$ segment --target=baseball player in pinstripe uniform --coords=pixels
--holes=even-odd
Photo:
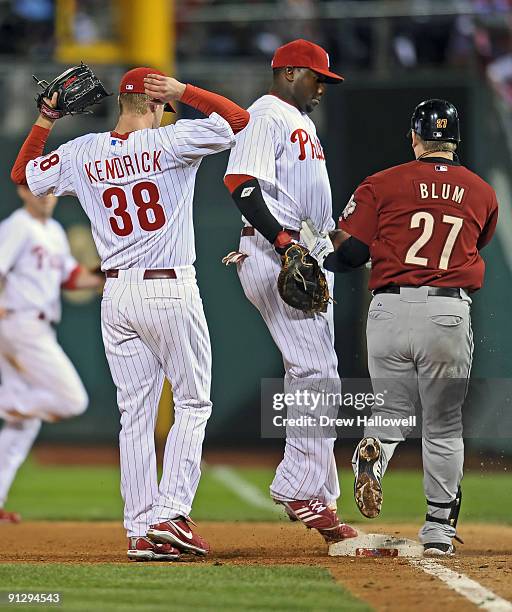
[[[259,311],[283,357],[285,372],[285,391],[340,392],[335,348],[332,304],[325,314],[307,315],[286,305],[278,294],[276,279],[281,269],[281,255],[292,242],[298,240],[302,220],[310,217],[322,232],[328,232],[334,228],[330,185],[323,150],[313,122],[308,116],[320,102],[328,83],[340,83],[343,78],[330,71],[328,54],[321,47],[305,40],[296,40],[277,49],[272,61],[273,83],[270,92],[254,102],[249,109],[251,119],[247,128],[237,136],[226,171],[225,182],[245,220],[240,245],[243,261],[238,258],[238,274],[246,296]],[[357,535],[355,530],[341,522],[336,513],[336,502],[340,492],[333,449],[335,438],[315,435],[296,435],[288,431],[284,455],[270,488],[272,498],[283,505],[291,520],[301,520],[307,527],[318,529],[328,543]],[[299,408],[288,407],[289,418],[299,414]],[[333,275],[328,272],[327,276],[332,293]]]
[[[57,342],[55,331],[52,326],[60,320],[60,289],[99,288],[103,280],[80,265],[71,255],[69,245],[63,227],[51,217],[58,198],[52,195],[36,198],[26,186],[18,186],[18,193],[24,205],[0,224],[0,275],[1,281],[0,304],[0,418],[5,419],[0,435],[0,521],[19,522],[19,515],[3,509],[11,485],[18,469],[26,458],[40,429],[42,420],[52,422],[79,415],[85,411],[88,401],[87,394],[73,365]]]
[[[95,241],[107,279],[102,302],[102,330],[107,359],[117,388],[120,414],[121,488],[125,506],[125,526],[129,540],[128,557],[135,560],[175,560],[183,552],[205,555],[210,545],[193,530],[189,514],[200,476],[201,449],[207,420],[211,412],[210,390],[211,356],[209,335],[193,267],[195,256],[192,211],[195,175],[203,157],[232,147],[235,133],[245,127],[250,115],[226,98],[183,83],[147,67],[129,70],[121,80],[119,92],[120,115],[115,131],[83,136],[64,144],[51,154],[42,156],[44,143],[54,122],[43,109],[19,155],[12,173],[15,182],[26,181],[34,194],[76,195],[90,220]],[[158,484],[153,430],[164,377],[173,385],[175,417],[165,448],[162,476]],[[165,104],[179,100],[209,115],[206,119],[185,120],[160,128]]]

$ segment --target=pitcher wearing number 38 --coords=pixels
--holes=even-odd
[[[410,432],[408,428],[378,426],[390,417],[408,418],[421,405],[423,420],[422,436],[424,479],[427,513],[420,537],[427,555],[448,556],[454,553],[453,546],[461,500],[461,482],[463,471],[462,409],[471,367],[473,346],[470,316],[471,293],[482,287],[485,265],[479,251],[491,241],[497,223],[498,207],[495,193],[490,185],[459,163],[455,150],[460,140],[458,115],[454,106],[442,99],[423,101],[415,110],[411,120],[411,143],[417,160],[385,170],[367,178],[357,189],[342,214],[337,240],[339,249],[325,258],[324,267],[333,271],[343,271],[359,266],[371,257],[372,267],[369,286],[374,296],[369,308],[367,327],[368,365],[374,391],[387,393],[384,405],[373,409],[376,425],[367,427],[354,455],[355,500],[363,515],[372,519],[379,514],[383,498],[381,480],[396,447]]]
[[[195,176],[203,157],[233,147],[235,133],[244,128],[250,118],[248,112],[222,96],[180,82],[153,69],[142,67],[128,71],[121,80],[119,91],[119,118],[115,131],[85,135],[64,144],[48,156],[42,156],[44,145],[58,110],[56,94],[40,106],[41,113],[18,156],[11,175],[16,183],[26,182],[34,194],[76,195],[88,216],[106,280],[102,304],[102,331],[106,354],[116,387],[121,420],[120,445],[121,487],[124,503],[124,523],[128,537],[128,558],[135,560],[176,560],[181,553],[208,554],[209,544],[192,529],[189,515],[200,476],[201,449],[207,420],[210,414],[211,353],[209,335],[194,271],[195,254],[192,210]],[[162,477],[158,483],[154,439],[154,429],[164,376],[173,384],[174,420],[165,448]],[[164,110],[173,110],[169,104],[179,100],[208,115],[205,119],[185,120],[160,128]]]

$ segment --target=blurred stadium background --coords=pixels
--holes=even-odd
[[[461,161],[495,186],[501,206],[497,237],[484,254],[488,268],[485,288],[474,300],[475,358],[473,376],[489,379],[512,377],[512,333],[509,319],[512,287],[512,0],[361,0],[353,1],[277,0],[273,1],[167,0],[0,0],[0,186],[3,196],[2,219],[19,205],[9,175],[17,151],[36,115],[33,99],[36,89],[31,74],[47,79],[80,60],[90,64],[111,91],[115,92],[122,72],[135,65],[150,65],[169,71],[179,79],[228,95],[246,107],[267,89],[271,79],[270,60],[276,47],[299,36],[323,45],[329,51],[333,68],[347,78],[343,85],[331,88],[313,116],[326,151],[336,219],[358,182],[374,171],[412,159],[406,134],[413,107],[424,98],[442,97],[457,105],[462,119]],[[237,245],[241,219],[221,181],[228,156],[218,155],[203,162],[196,184],[195,212],[198,276],[212,339],[214,411],[207,432],[207,447],[260,445],[260,378],[282,376],[281,358],[256,310],[245,300],[234,269],[224,269],[219,259]],[[90,394],[90,410],[81,418],[42,429],[41,442],[75,444],[116,443],[119,425],[114,389],[106,363],[100,333],[98,296],[82,293],[65,295],[63,321],[59,328],[60,341],[78,369]],[[345,377],[367,377],[364,329],[368,296],[365,271],[337,277],[335,314],[340,371]],[[85,215],[76,200],[63,197],[55,214],[67,229],[75,255],[89,266],[97,262]],[[49,144],[54,145],[89,131],[106,131],[114,127],[117,110],[115,94],[88,116],[63,119],[59,123]],[[474,450],[512,453],[512,440],[494,437],[469,441]],[[483,417],[499,430],[495,407],[487,400]],[[179,106],[180,116],[193,116],[190,108]]]

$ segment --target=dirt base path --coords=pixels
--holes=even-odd
[[[205,522],[200,525],[201,534],[210,542],[213,552],[208,558],[188,557],[179,563],[256,565],[293,564],[324,566],[329,569],[333,576],[359,598],[367,602],[377,610],[403,610],[420,609],[424,612],[438,612],[441,606],[444,612],[458,612],[477,608],[435,578],[410,565],[406,559],[359,559],[327,556],[326,547],[316,533],[305,530],[302,526],[285,523],[223,523]],[[2,545],[0,552],[0,563],[14,562],[19,563],[126,563],[124,531],[119,523],[47,522],[25,522],[18,525],[1,525]],[[466,544],[460,547],[457,557],[439,562],[453,570],[463,573],[507,600],[512,600],[512,527],[473,525],[464,524],[463,531]],[[417,525],[380,525],[371,531],[416,538]]]

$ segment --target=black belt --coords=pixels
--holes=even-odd
[[[457,298],[461,298],[461,291],[459,288],[437,287],[429,287],[428,292],[428,296],[435,296]],[[387,286],[374,290],[373,293],[374,295],[384,293],[400,294],[401,286]],[[402,288],[408,288],[407,286]]]
[[[143,280],[160,279],[176,279],[177,275],[174,269],[145,269],[143,276]],[[118,278],[119,274],[119,269],[106,270],[104,275],[108,278]]]
[[[241,231],[241,236],[245,237],[248,236],[255,236],[255,232],[256,232],[255,228],[251,226],[244,226]],[[285,228],[284,231],[285,231],[289,234],[291,238],[295,240],[299,240],[300,238],[300,231]]]

